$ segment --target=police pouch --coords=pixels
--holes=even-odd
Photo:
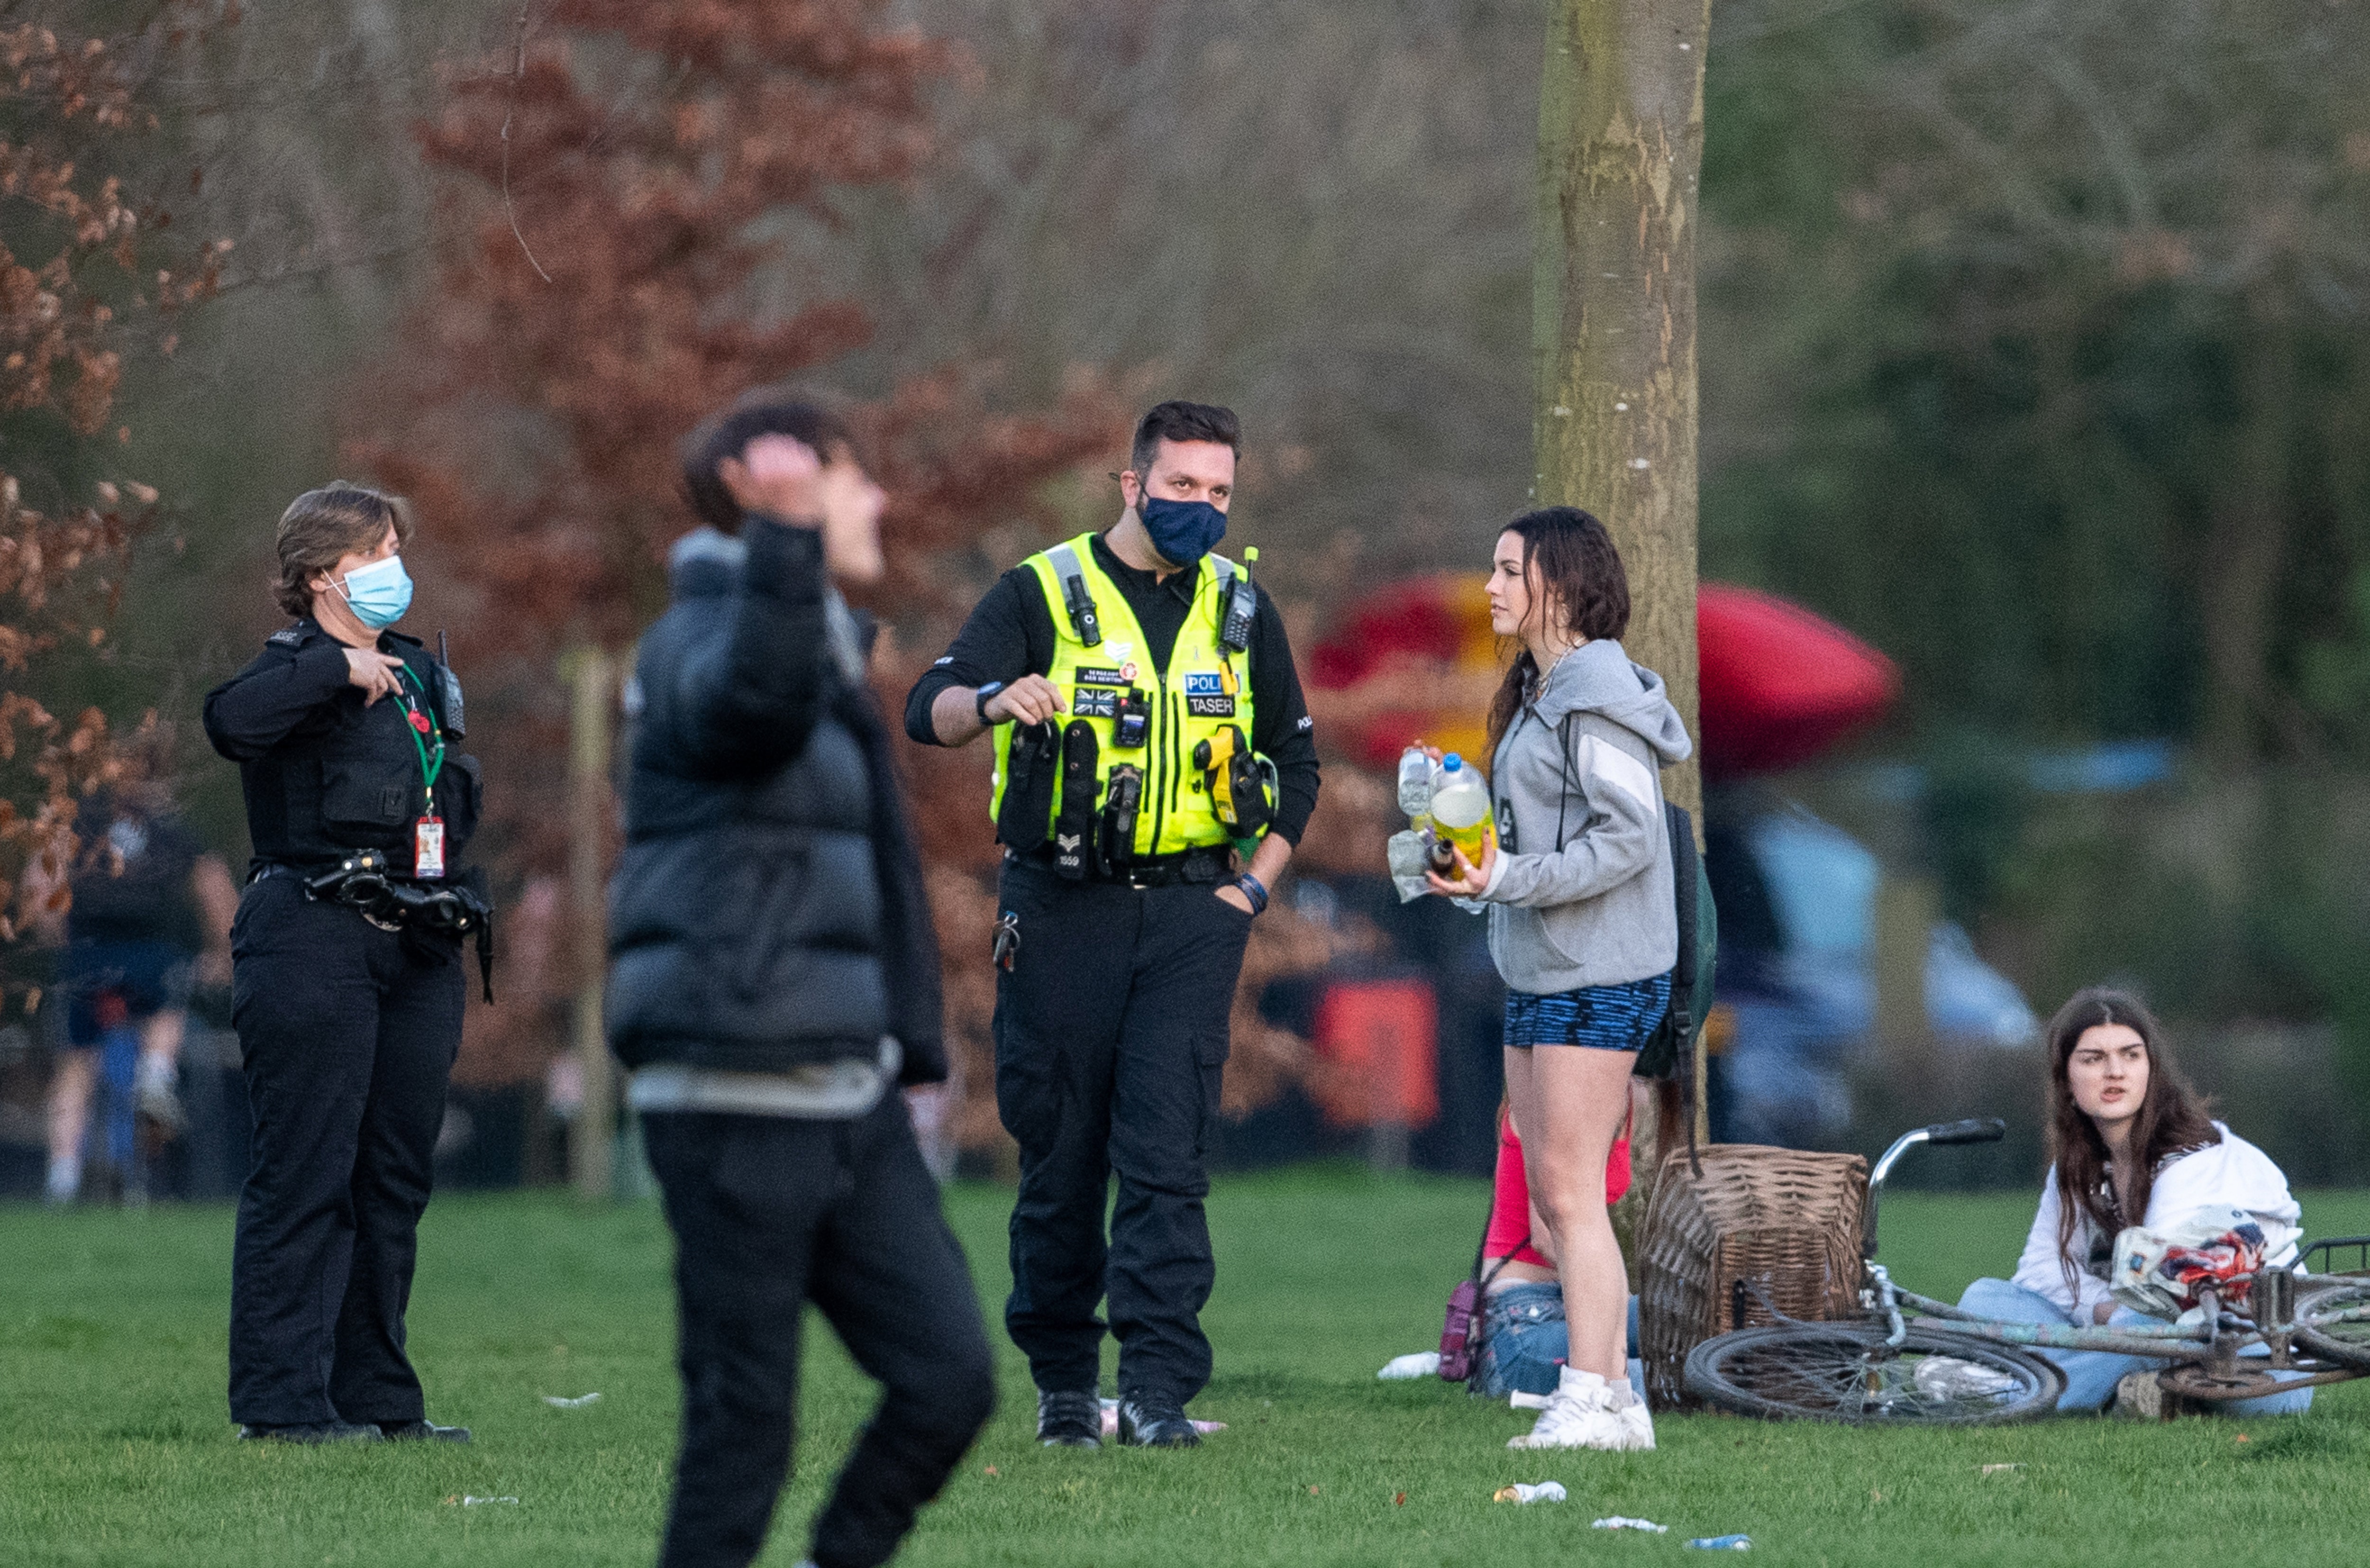
[[[1045,844],[1053,807],[1055,786],[1060,769],[1061,735],[1048,723],[1018,727],[1010,743],[1007,763],[1007,775],[997,819],[998,841],[1018,853],[1030,853]]]
[[[1141,768],[1132,764],[1121,764],[1112,770],[1103,813],[1101,840],[1102,865],[1106,875],[1122,875],[1133,858],[1133,847],[1142,802],[1144,777]]]
[[[1066,879],[1081,879],[1088,874],[1096,853],[1096,809],[1099,789],[1099,747],[1092,724],[1075,718],[1064,730],[1061,742],[1062,801],[1053,826],[1055,872]]]

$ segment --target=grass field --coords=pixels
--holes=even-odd
[[[1210,1203],[1221,1273],[1208,1321],[1219,1376],[1194,1412],[1231,1425],[1192,1454],[1042,1452],[1032,1443],[1026,1368],[1005,1347],[1003,1410],[900,1560],[914,1564],[1522,1564],[1667,1562],[1687,1536],[1750,1532],[1755,1562],[2158,1564],[2169,1560],[2336,1565],[2370,1556],[2370,1386],[2328,1390],[2310,1415],[2248,1423],[2192,1420],[2149,1427],[2085,1418],[1990,1432],[1871,1434],[1703,1416],[1663,1418],[1651,1455],[1512,1454],[1502,1446],[1529,1418],[1436,1382],[1378,1385],[1372,1373],[1390,1355],[1430,1345],[1446,1288],[1467,1260],[1484,1195],[1478,1185],[1324,1169],[1225,1181]],[[676,1421],[666,1233],[650,1206],[587,1213],[557,1196],[441,1198],[426,1221],[410,1330],[435,1416],[476,1428],[474,1446],[303,1450],[235,1443],[222,1396],[231,1215],[219,1207],[68,1214],[0,1207],[0,1563],[280,1567],[318,1564],[643,1564],[652,1558]],[[1886,1207],[1885,1253],[1904,1280],[1939,1295],[2010,1264],[2030,1215],[2023,1198],[1896,1196]],[[870,1394],[821,1329],[812,1334],[800,1464],[765,1562],[794,1563],[811,1512]],[[1001,1301],[1006,1193],[966,1185],[949,1198],[988,1302]],[[2370,1195],[2309,1195],[2306,1219],[2316,1233],[2370,1231]],[[1562,1506],[1492,1505],[1498,1485],[1550,1477],[1571,1490]],[[1660,1538],[1588,1528],[1612,1513],[1671,1525]],[[541,1398],[596,1391],[599,1402],[557,1411]]]

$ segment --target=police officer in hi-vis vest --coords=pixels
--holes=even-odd
[[[1282,618],[1241,564],[1211,553],[1225,532],[1239,448],[1239,422],[1224,407],[1169,401],[1144,416],[1121,482],[1128,509],[1111,529],[1044,550],[1004,575],[908,699],[905,727],[917,742],[959,747],[994,730],[993,818],[1004,853],[997,929],[996,1088],[1001,1118],[1020,1147],[1021,1185],[1010,1226],[1009,1334],[1029,1357],[1039,1393],[1039,1437],[1048,1445],[1099,1447],[1102,1299],[1118,1345],[1119,1438],[1131,1444],[1185,1447],[1199,1440],[1183,1407],[1208,1382],[1213,1355],[1198,1321],[1214,1276],[1205,1217],[1204,1141],[1215,1118],[1234,995],[1248,937],[1316,804],[1319,765]],[[1105,1244],[1104,1210],[1112,1174],[1120,1184]]]

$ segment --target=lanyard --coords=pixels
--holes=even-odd
[[[398,693],[408,713],[407,729],[413,742],[423,773],[428,811],[432,816],[434,809],[433,790],[444,761],[445,747],[441,732],[436,730],[420,704],[398,687]],[[426,698],[425,689],[407,662],[400,672],[418,690],[421,698]],[[436,738],[432,758],[423,736],[432,732]]]

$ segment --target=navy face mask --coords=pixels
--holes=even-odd
[[[1179,567],[1193,566],[1225,536],[1227,516],[1208,502],[1170,500],[1145,496],[1138,511],[1155,549],[1163,559]]]

